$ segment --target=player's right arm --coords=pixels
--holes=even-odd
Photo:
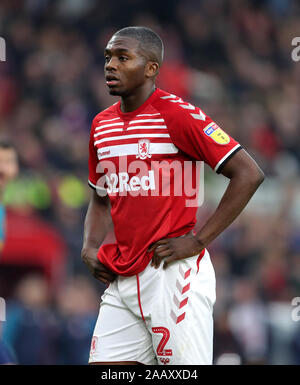
[[[94,144],[94,133],[97,122],[95,117],[92,124],[89,145],[89,184],[93,189],[84,224],[83,245],[81,255],[83,261],[87,266],[90,271],[95,278],[106,284],[110,283],[115,279],[116,275],[106,268],[99,260],[97,256],[99,248],[106,236],[109,230],[111,222],[110,205],[108,194],[98,194],[97,191],[98,188],[97,183],[98,176],[97,171],[98,162],[97,155]]]
[[[83,261],[87,266],[90,271],[95,278],[106,284],[108,284],[116,278],[116,275],[106,268],[99,260],[97,256],[99,247],[102,243],[108,232],[111,224],[111,220],[110,207],[108,195],[104,196],[99,196],[96,191],[93,191],[88,208],[84,224],[83,245],[81,255]]]

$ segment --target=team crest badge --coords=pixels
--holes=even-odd
[[[213,122],[204,128],[204,133],[208,136],[212,138],[216,143],[224,145],[224,144],[228,144],[230,142],[230,138],[218,125]]]
[[[138,141],[138,155],[136,155],[136,158],[140,158],[142,160],[146,159],[151,157],[151,154],[149,154],[150,150],[150,140],[146,139],[142,139]]]

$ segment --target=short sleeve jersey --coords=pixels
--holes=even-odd
[[[196,223],[196,216],[202,179],[201,163],[205,162],[214,170],[219,173],[227,160],[242,147],[227,134],[200,109],[167,92],[156,89],[143,105],[133,112],[122,113],[119,102],[98,114],[92,122],[89,149],[89,185],[101,195],[109,194],[111,213],[117,243],[101,245],[98,254],[99,260],[118,275],[131,276],[143,271],[150,261],[153,253],[146,251],[151,244],[163,238],[182,236],[192,230]]]

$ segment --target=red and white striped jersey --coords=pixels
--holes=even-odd
[[[119,102],[96,115],[92,123],[89,148],[89,185],[103,195],[108,193],[111,204],[111,212],[116,239],[116,243],[101,246],[98,253],[99,260],[117,274],[127,276],[135,275],[144,270],[153,256],[147,250],[151,244],[163,238],[181,236],[192,230],[196,223],[197,199],[197,191],[200,179],[198,164],[203,161],[210,165],[216,172],[220,172],[225,162],[242,147],[218,126],[200,109],[169,93],[156,89],[154,93],[135,111],[126,114],[121,111]]]

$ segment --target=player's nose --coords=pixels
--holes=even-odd
[[[111,71],[115,71],[117,68],[117,61],[112,57],[111,56],[110,60],[105,63],[105,69],[107,72]]]

